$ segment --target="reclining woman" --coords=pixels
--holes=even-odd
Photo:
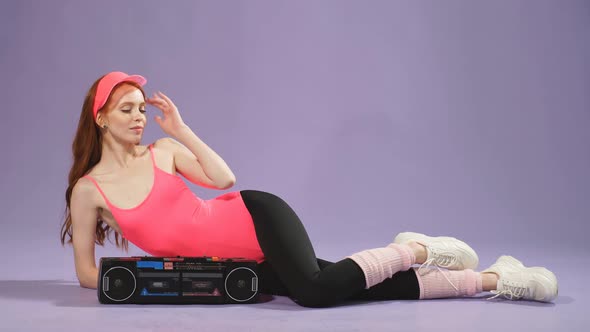
[[[261,293],[288,296],[300,305],[308,307],[325,307],[351,300],[426,299],[471,296],[486,291],[513,300],[519,299],[550,302],[558,295],[556,275],[544,267],[527,267],[514,257],[502,256],[487,269],[477,273],[478,256],[468,244],[453,237],[434,237],[412,232],[400,233],[387,245],[354,253],[337,262],[331,262],[317,258],[304,226],[292,208],[282,199],[271,193],[255,190],[245,190],[230,192],[209,200],[201,199],[190,190],[180,176],[193,183],[212,189],[230,189],[236,181],[235,176],[223,159],[200,139],[182,119],[176,106],[167,96],[159,92],[148,98],[143,89],[146,79],[140,75],[112,72],[98,78],[86,95],[73,145],[73,165],[69,174],[69,185],[66,192],[66,217],[61,229],[61,242],[73,244],[76,273],[82,287],[97,288],[98,273],[94,255],[95,244],[104,245],[105,238],[114,230],[116,245],[127,249],[129,241],[149,254],[156,256],[198,256],[241,257],[255,260],[259,263]],[[154,120],[168,136],[147,145],[141,145],[142,134],[147,123],[146,110],[147,103],[160,110],[162,116],[155,116]]]

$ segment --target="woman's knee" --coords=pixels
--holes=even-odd
[[[292,299],[299,305],[304,307],[315,308],[320,308],[329,307],[335,304],[335,300],[328,296],[322,295],[319,292],[314,294],[309,294],[297,296],[293,296]]]
[[[323,285],[315,280],[311,281],[305,285],[300,285],[296,290],[291,292],[291,298],[298,304],[304,307],[319,308],[324,307],[328,307],[335,304],[338,300],[338,296],[331,291],[326,285]]]

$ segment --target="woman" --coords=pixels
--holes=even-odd
[[[203,200],[190,191],[179,175],[183,176],[193,183],[212,189],[229,189],[237,180],[223,159],[198,138],[183,120],[173,102],[161,92],[147,98],[143,89],[145,78],[120,72],[111,72],[97,80],[87,93],[73,145],[74,162],[69,175],[69,184],[66,194],[66,218],[62,227],[61,242],[73,243],[76,271],[81,287],[96,288],[98,275],[94,254],[94,244],[104,245],[104,239],[114,228],[116,245],[127,248],[129,241],[153,256],[209,256],[250,258],[259,262],[261,292],[289,296],[300,305],[308,307],[325,307],[347,300],[423,299],[468,296],[487,291],[512,299],[551,301],[557,296],[557,281],[553,273],[542,267],[526,267],[514,257],[502,256],[486,270],[477,273],[478,255],[465,243],[452,237],[433,237],[411,232],[400,233],[388,246],[361,251],[334,263],[316,258],[314,250],[304,227],[296,214],[284,200],[270,193],[252,190],[231,192],[209,200]],[[147,121],[145,114],[146,103],[155,106],[163,115],[153,118],[168,136],[146,146],[140,144]],[[418,268],[411,268],[415,264],[423,264]]]

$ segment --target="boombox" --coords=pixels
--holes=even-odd
[[[99,302],[105,304],[190,304],[256,303],[258,299],[258,278],[256,261],[238,258],[232,259],[226,259],[215,257],[167,257],[133,256],[131,257],[102,257],[100,261],[98,285],[97,289]]]

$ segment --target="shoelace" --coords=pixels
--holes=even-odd
[[[442,267],[449,267],[457,261],[457,258],[455,254],[447,252],[439,252],[429,247],[431,256],[431,258],[429,258],[419,267],[418,272],[421,275],[422,268],[428,269],[431,265],[435,266],[453,287],[458,292],[458,287],[450,280],[441,268]]]
[[[489,300],[496,298],[502,295],[506,298],[512,300],[520,299],[526,295],[527,287],[524,285],[517,283],[512,283],[508,281],[503,281],[503,290],[500,291],[496,290],[489,291],[492,293],[497,295],[486,299]]]

